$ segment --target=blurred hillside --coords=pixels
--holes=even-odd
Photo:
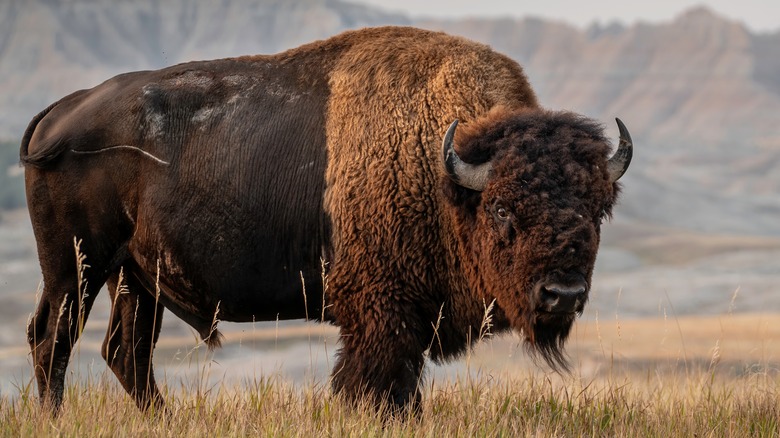
[[[619,305],[629,315],[659,314],[659,302],[675,301],[676,310],[684,313],[717,312],[727,309],[735,290],[740,289],[737,310],[763,310],[780,307],[780,296],[774,292],[780,279],[776,264],[780,249],[780,32],[755,34],[738,23],[701,8],[688,10],[669,23],[624,25],[612,24],[581,29],[559,22],[534,19],[477,19],[454,21],[418,20],[336,0],[238,0],[210,1],[170,0],[7,0],[0,3],[0,141],[6,138],[0,158],[1,184],[9,206],[18,205],[22,196],[21,169],[15,166],[17,144],[28,121],[51,102],[78,89],[94,86],[115,74],[132,70],[156,68],[190,60],[275,52],[352,28],[387,24],[412,25],[459,34],[486,43],[522,63],[543,104],[552,109],[571,109],[603,121],[614,138],[618,136],[613,117],[621,117],[631,130],[636,146],[634,162],[624,178],[624,193],[613,222],[605,227],[591,309],[616,308],[621,292],[631,298]],[[24,213],[6,213],[0,220],[0,288],[11,301],[14,291],[31,291],[37,283],[34,246]],[[11,307],[0,292],[0,306]]]
[[[116,74],[131,70],[152,69],[190,60],[216,58],[259,53],[271,53],[329,36],[348,28],[406,22],[403,17],[384,14],[370,9],[333,0],[241,0],[219,1],[161,0],[131,0],[119,2],[112,0],[6,0],[0,3],[0,136],[19,138],[30,118],[53,101],[78,89],[91,87]]]
[[[780,33],[754,35],[741,25],[713,14],[705,9],[694,9],[683,14],[669,24],[592,27],[584,32],[560,23],[526,20],[518,22],[473,20],[455,23],[422,23],[427,27],[438,28],[488,42],[496,49],[512,56],[524,66],[543,103],[552,108],[568,108],[608,122],[617,115],[628,124],[637,146],[635,162],[626,178],[626,195],[618,214],[647,222],[710,232],[780,235],[780,201],[777,195],[780,191]]]
[[[702,9],[693,9],[665,24],[610,25],[579,29],[560,22],[526,19],[440,21],[412,19],[337,0],[1,0],[0,5],[0,378],[0,394],[14,387],[7,375],[23,381],[30,371],[24,329],[41,277],[27,211],[12,209],[23,205],[22,169],[17,166],[18,143],[29,120],[50,103],[78,89],[91,87],[121,72],[156,68],[190,60],[276,52],[352,28],[387,24],[410,25],[442,30],[487,43],[522,63],[543,104],[552,109],[571,109],[603,121],[615,139],[614,117],[621,117],[631,130],[636,146],[633,164],[624,178],[624,194],[612,223],[605,226],[590,299],[583,319],[602,321],[644,316],[670,318],[685,314],[724,314],[734,312],[776,312],[780,307],[780,268],[780,40],[780,32],[756,35],[735,22]],[[100,346],[109,313],[108,294],[99,294],[82,343]],[[192,333],[181,321],[169,315],[164,319],[163,338],[174,336],[177,347]],[[220,363],[257,364],[234,346],[221,350]],[[221,324],[224,333],[245,333],[246,325]],[[297,359],[310,346],[276,355]],[[96,353],[89,364],[102,362]],[[624,341],[644,346],[629,336]]]
[[[486,43],[522,63],[543,104],[549,108],[574,110],[604,121],[616,137],[613,119],[617,115],[627,122],[637,145],[635,162],[625,179],[626,192],[617,215],[638,222],[705,232],[780,236],[780,203],[775,195],[780,191],[780,34],[753,34],[741,25],[702,9],[689,10],[670,23],[658,25],[639,24],[628,27],[617,24],[580,29],[562,23],[535,19],[509,20],[418,21],[337,0],[237,0],[214,2],[143,0],[12,0],[0,3],[0,139],[17,140],[33,115],[55,100],[77,89],[91,87],[122,71],[157,68],[183,61],[259,53],[272,53],[351,28],[388,24],[414,25],[459,34]]]

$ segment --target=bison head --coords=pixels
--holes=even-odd
[[[524,112],[497,111],[471,123],[455,135],[457,120],[452,124],[445,135],[443,157],[448,178],[445,182],[445,192],[454,213],[454,224],[462,252],[464,271],[472,289],[478,291],[483,298],[494,299],[510,325],[522,333],[531,352],[540,356],[554,369],[567,369],[567,363],[562,348],[576,315],[581,313],[587,300],[603,221],[609,217],[619,191],[617,181],[628,167],[633,152],[629,132],[619,120],[620,140],[617,152],[610,157],[610,142],[604,137],[602,127],[593,121],[571,113],[535,110]],[[455,151],[455,146],[461,151],[462,160]]]

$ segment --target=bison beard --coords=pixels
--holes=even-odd
[[[530,356],[536,360],[540,358],[545,361],[550,368],[557,372],[570,372],[570,365],[563,349],[566,340],[569,335],[575,319],[574,314],[567,314],[562,316],[546,314],[537,314],[531,323],[533,328],[532,334],[526,338],[525,343],[526,350]]]
[[[587,297],[602,221],[609,217],[632,152],[629,134],[621,122],[619,148],[612,158],[601,124],[573,113],[542,110],[519,64],[485,46],[446,34],[410,28],[386,27],[353,31],[277,54],[185,63],[159,70],[126,73],[88,90],[78,91],[49,106],[31,121],[20,146],[29,209],[45,285],[28,333],[40,398],[54,412],[60,408],[69,356],[101,287],[108,283],[113,307],[103,349],[105,361],[141,410],[164,405],[154,378],[152,356],[165,308],[193,327],[210,346],[218,345],[217,320],[244,322],[319,317],[340,327],[341,343],[332,377],[333,388],[348,399],[387,403],[394,410],[421,406],[420,382],[427,349],[435,362],[452,359],[468,350],[481,337],[487,304],[495,302],[493,333],[514,329],[523,333],[530,353],[557,371],[569,369],[562,347]],[[73,246],[75,236],[90,268],[79,272]],[[322,274],[324,257],[328,287]]]

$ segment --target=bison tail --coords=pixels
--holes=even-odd
[[[29,143],[38,124],[60,101],[57,101],[39,113],[32,119],[24,133],[21,143],[19,156],[21,165],[25,166],[29,165],[40,168],[45,167],[52,162],[63,152],[64,148],[60,141],[55,141],[38,148],[34,153],[29,154]]]

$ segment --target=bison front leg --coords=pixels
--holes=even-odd
[[[154,406],[159,410],[164,404],[154,378],[152,357],[154,347],[158,339],[162,322],[163,308],[151,291],[147,290],[131,272],[120,282],[117,274],[108,279],[108,288],[111,295],[112,305],[109,327],[101,351],[103,357],[124,388],[135,400],[138,407],[144,411]]]
[[[407,407],[419,412],[421,401],[420,388],[425,346],[420,340],[421,336],[413,329],[419,325],[411,322],[410,315],[392,312],[375,312],[364,309],[352,314],[350,323],[341,325],[341,347],[332,375],[332,385],[335,392],[343,394],[351,401],[358,401],[367,398],[377,406],[386,401],[393,413],[399,413]]]

